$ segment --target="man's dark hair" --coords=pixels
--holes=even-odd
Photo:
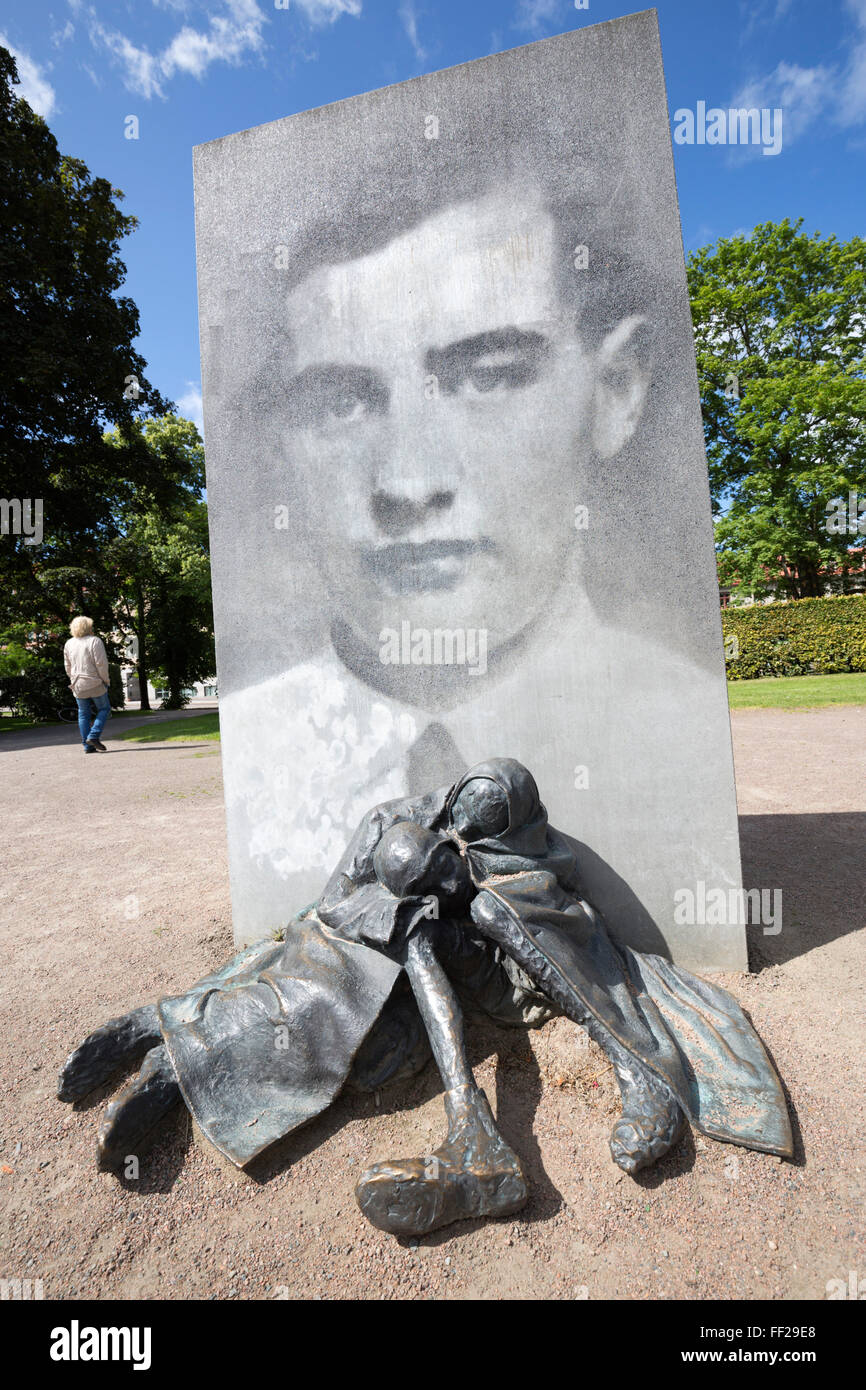
[[[271,408],[292,367],[292,326],[285,302],[290,291],[320,268],[365,257],[446,209],[507,190],[517,201],[522,191],[539,198],[552,216],[556,230],[555,264],[560,298],[586,347],[593,348],[620,320],[635,314],[646,316],[643,349],[651,354],[654,324],[665,324],[667,297],[679,287],[666,283],[647,233],[649,223],[638,170],[627,146],[627,134],[615,120],[601,118],[570,142],[539,113],[498,103],[487,121],[477,107],[439,115],[438,138],[427,140],[420,128],[385,139],[381,131],[359,146],[356,160],[334,156],[320,183],[305,194],[303,218],[287,206],[267,243],[244,254],[245,314],[258,344],[284,343],[286,350],[261,357],[252,343],[235,354],[234,398],[241,413]],[[575,250],[587,247],[587,268],[575,268]]]

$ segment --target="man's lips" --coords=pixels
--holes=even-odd
[[[401,542],[366,550],[362,557],[363,567],[378,583],[393,593],[405,594],[454,589],[463,581],[474,558],[493,550],[493,543],[485,538],[477,541],[451,540],[431,540],[423,542]]]

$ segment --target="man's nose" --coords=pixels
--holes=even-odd
[[[454,491],[428,488],[426,482],[407,480],[393,480],[390,488],[386,490],[379,488],[373,492],[370,503],[372,515],[377,527],[387,535],[398,537],[420,528],[439,513],[447,512],[454,503]]]
[[[427,398],[416,379],[392,394],[387,428],[380,437],[370,494],[370,509],[377,527],[387,535],[398,537],[419,529],[450,509],[455,501],[457,480],[453,464],[457,440],[449,440],[438,400]]]

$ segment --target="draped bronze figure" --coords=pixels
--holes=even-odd
[[[624,1108],[609,1137],[613,1161],[631,1175],[669,1151],[687,1120],[707,1136],[791,1157],[791,1128],[781,1085],[757,1035],[731,994],[656,955],[641,954],[611,938],[602,919],[581,894],[579,863],[565,838],[550,826],[531,773],[513,759],[493,759],[470,770],[454,785],[422,797],[381,804],[365,815],[318,903],[299,914],[280,941],[261,940],[183,995],[135,1011],[96,1030],[70,1055],[59,1077],[59,1099],[74,1101],[146,1051],[140,1073],[107,1108],[99,1129],[100,1162],[114,1169],[177,1100],[183,1099],[204,1133],[235,1165],[245,1166],[268,1146],[322,1112],[348,1082],[370,1088],[421,1069],[432,1051],[443,1081],[448,1128],[444,1143],[431,1155],[379,1162],[362,1174],[355,1191],[360,1208],[375,1226],[399,1234],[421,1234],[464,1217],[516,1213],[528,1198],[521,1162],[498,1130],[486,1097],[475,1083],[463,1040],[463,1005],[511,1026],[536,1026],[562,1013],[586,1030],[613,1063]]]

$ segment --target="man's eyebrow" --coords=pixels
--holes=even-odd
[[[290,377],[284,388],[284,402],[291,422],[300,426],[310,423],[322,409],[326,409],[329,397],[350,388],[380,412],[386,407],[389,393],[382,374],[372,367],[356,363],[326,360],[308,365]]]
[[[469,363],[479,356],[505,351],[521,351],[537,357],[549,348],[549,339],[537,331],[521,329],[513,325],[509,325],[456,341],[441,348],[429,349],[426,355],[426,364],[430,370],[434,370],[434,364],[440,365]]]
[[[285,386],[285,397],[288,402],[293,402],[302,410],[310,407],[327,396],[328,392],[351,386],[377,399],[388,395],[383,375],[373,367],[358,363],[325,360],[309,364],[289,378]]]
[[[381,373],[374,367],[368,364],[348,361],[323,360],[310,363],[290,377],[288,383],[290,387],[302,387],[310,382],[316,384],[328,380],[347,379],[351,377],[364,377],[372,379],[381,379]]]

